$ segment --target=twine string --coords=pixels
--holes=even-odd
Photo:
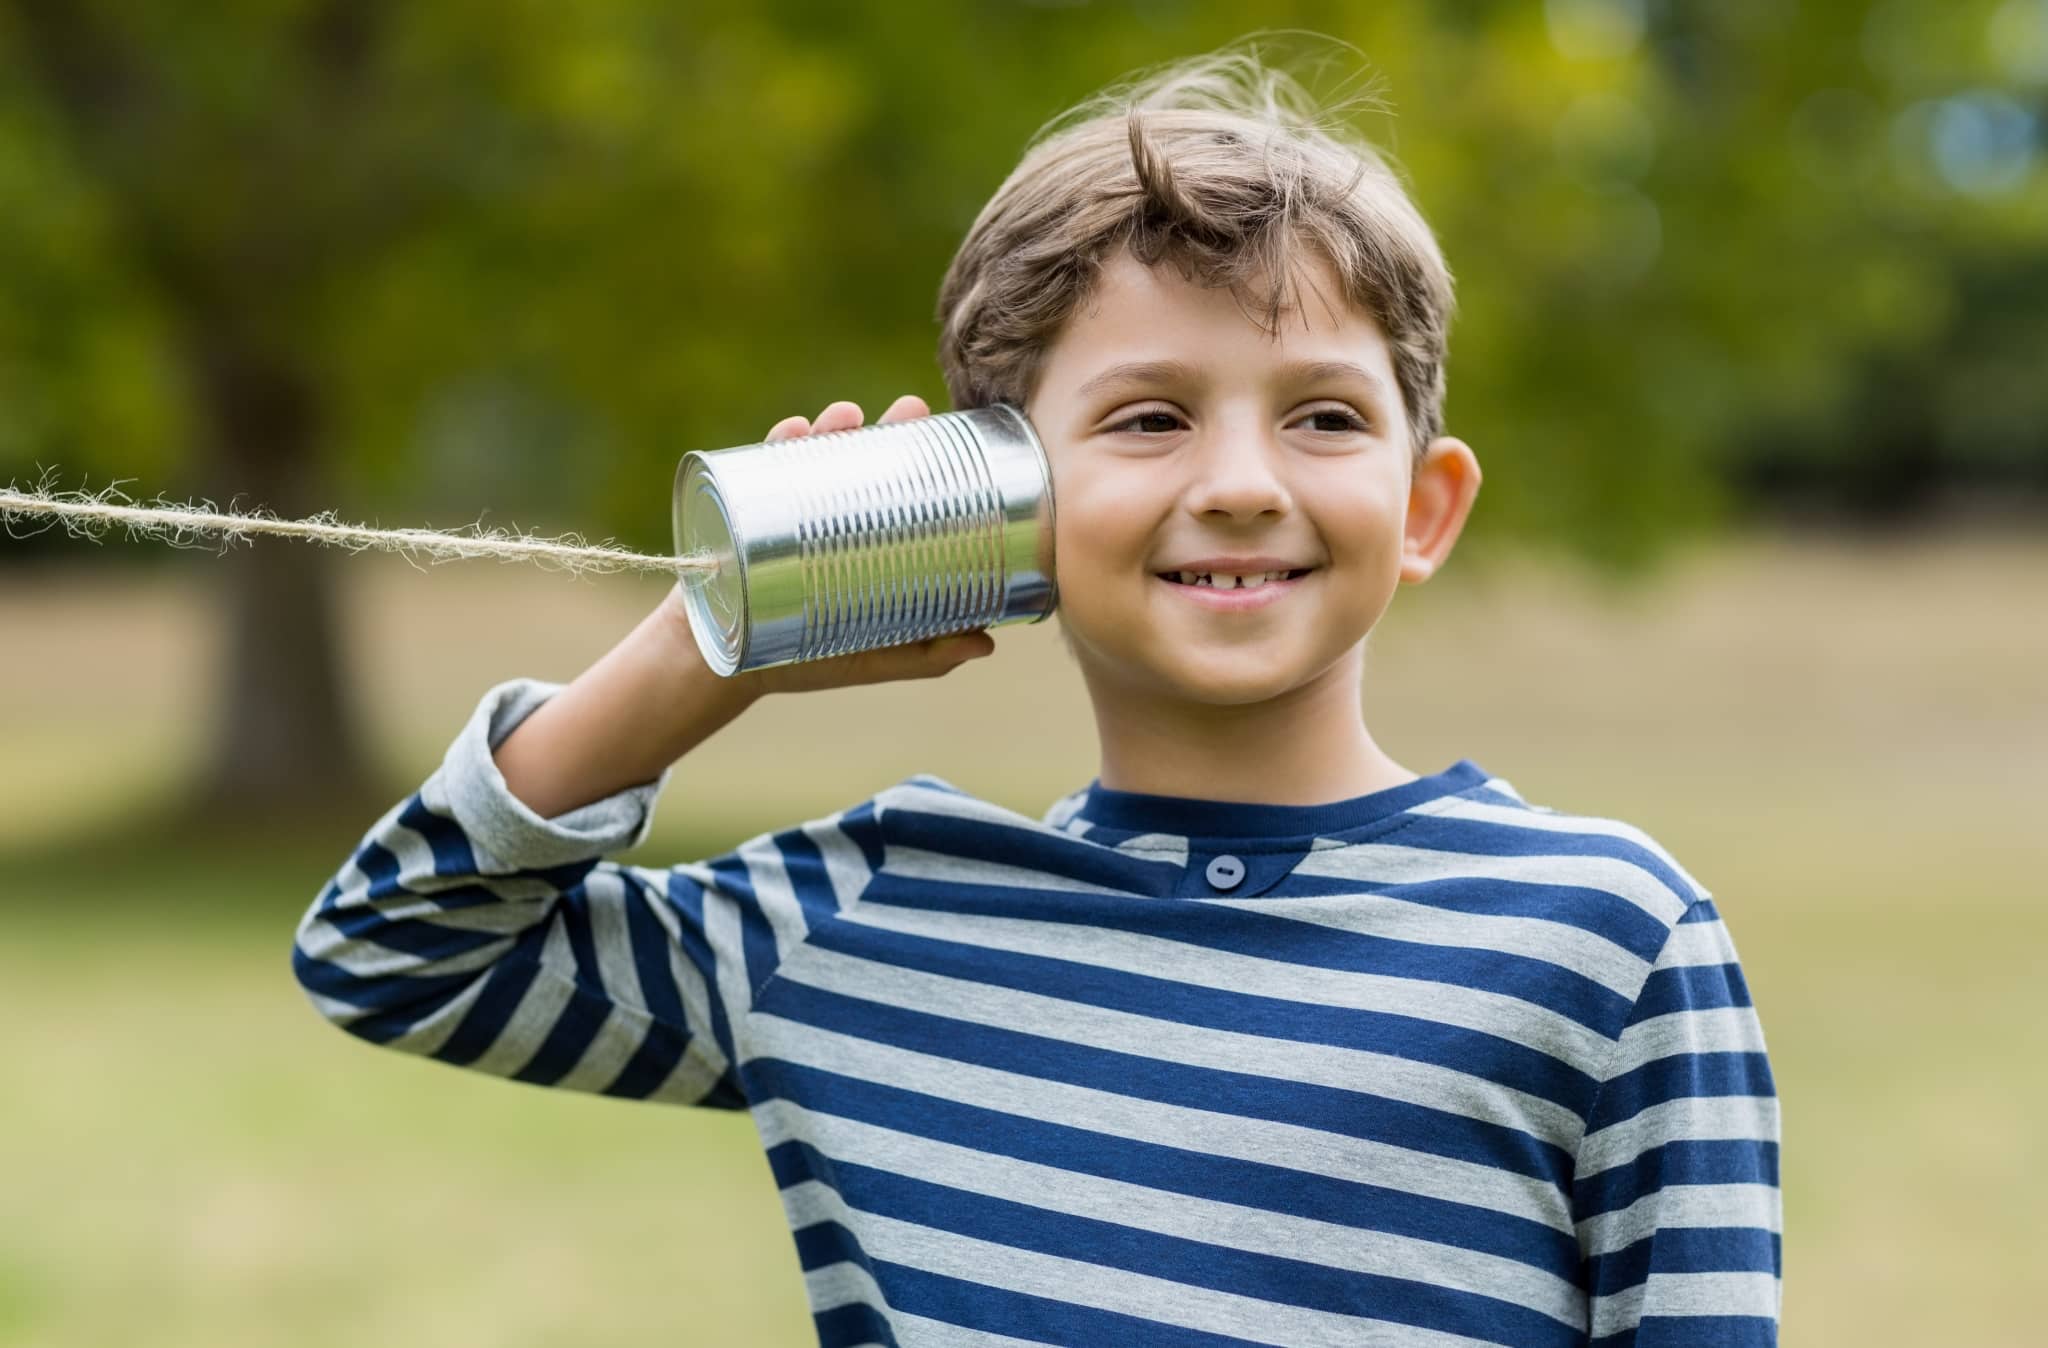
[[[588,544],[575,534],[552,539],[473,524],[465,530],[381,529],[341,522],[331,511],[300,520],[284,520],[268,512],[220,512],[205,506],[165,501],[135,502],[112,486],[98,493],[53,491],[47,479],[28,492],[0,488],[0,521],[10,537],[30,537],[61,523],[74,536],[99,540],[110,527],[125,526],[131,538],[150,538],[179,547],[197,547],[201,538],[219,538],[222,553],[233,543],[259,534],[302,539],[355,552],[377,549],[431,562],[476,558],[530,563],[573,574],[613,574],[621,572],[660,572],[680,577],[717,570],[716,558],[701,552],[675,557],[653,556],[606,544]],[[17,523],[35,522],[17,532]]]

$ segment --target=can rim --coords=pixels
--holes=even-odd
[[[1046,574],[1050,590],[1050,599],[1041,615],[1033,621],[1033,625],[1046,621],[1057,611],[1059,603],[1059,587],[1056,552],[1056,529],[1057,505],[1051,475],[1049,456],[1034,426],[1021,408],[1006,400],[991,405],[1010,415],[1034,449],[1043,487],[1041,498],[1045,503],[1047,517]]]
[[[751,620],[746,546],[718,489],[717,477],[710,472],[706,453],[692,450],[683,455],[672,513],[676,555],[683,555],[683,520],[693,488],[709,497],[733,545],[732,552],[738,575],[737,593],[740,607],[735,628],[730,634],[712,617],[703,584],[690,585],[687,576],[677,577],[694,640],[707,664],[722,678],[735,674],[744,658],[745,637]]]

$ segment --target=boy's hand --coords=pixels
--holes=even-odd
[[[812,691],[897,680],[935,678],[950,672],[968,660],[992,654],[996,644],[985,628],[828,658],[736,673],[730,681],[750,687],[755,693]],[[772,441],[861,427],[863,410],[851,401],[837,401],[827,406],[813,423],[800,415],[778,421],[764,439]],[[914,394],[899,397],[880,418],[881,423],[931,416],[928,405]],[[675,591],[670,592],[678,621],[683,622],[687,641],[687,619]]]

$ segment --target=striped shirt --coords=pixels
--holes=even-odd
[[[367,1042],[542,1086],[752,1112],[792,1231],[821,1344],[1774,1345],[1781,1299],[1779,1112],[1764,1039],[1731,939],[1710,895],[1640,828],[1534,805],[1469,759],[1409,783],[1321,806],[1242,804],[1082,787],[1035,820],[919,773],[846,810],[755,837],[722,856],[660,869],[602,860],[645,839],[662,778],[544,821],[508,792],[490,751],[560,685],[520,678],[491,689],[427,782],[378,821],[302,917],[292,953],[296,977],[320,1014]]]

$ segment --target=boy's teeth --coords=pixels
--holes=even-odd
[[[1284,579],[1288,573],[1284,571],[1275,571],[1251,576],[1235,577],[1227,575],[1218,578],[1208,573],[1198,573],[1181,570],[1178,574],[1181,583],[1192,585],[1205,584],[1219,588],[1256,588],[1269,581]]]

